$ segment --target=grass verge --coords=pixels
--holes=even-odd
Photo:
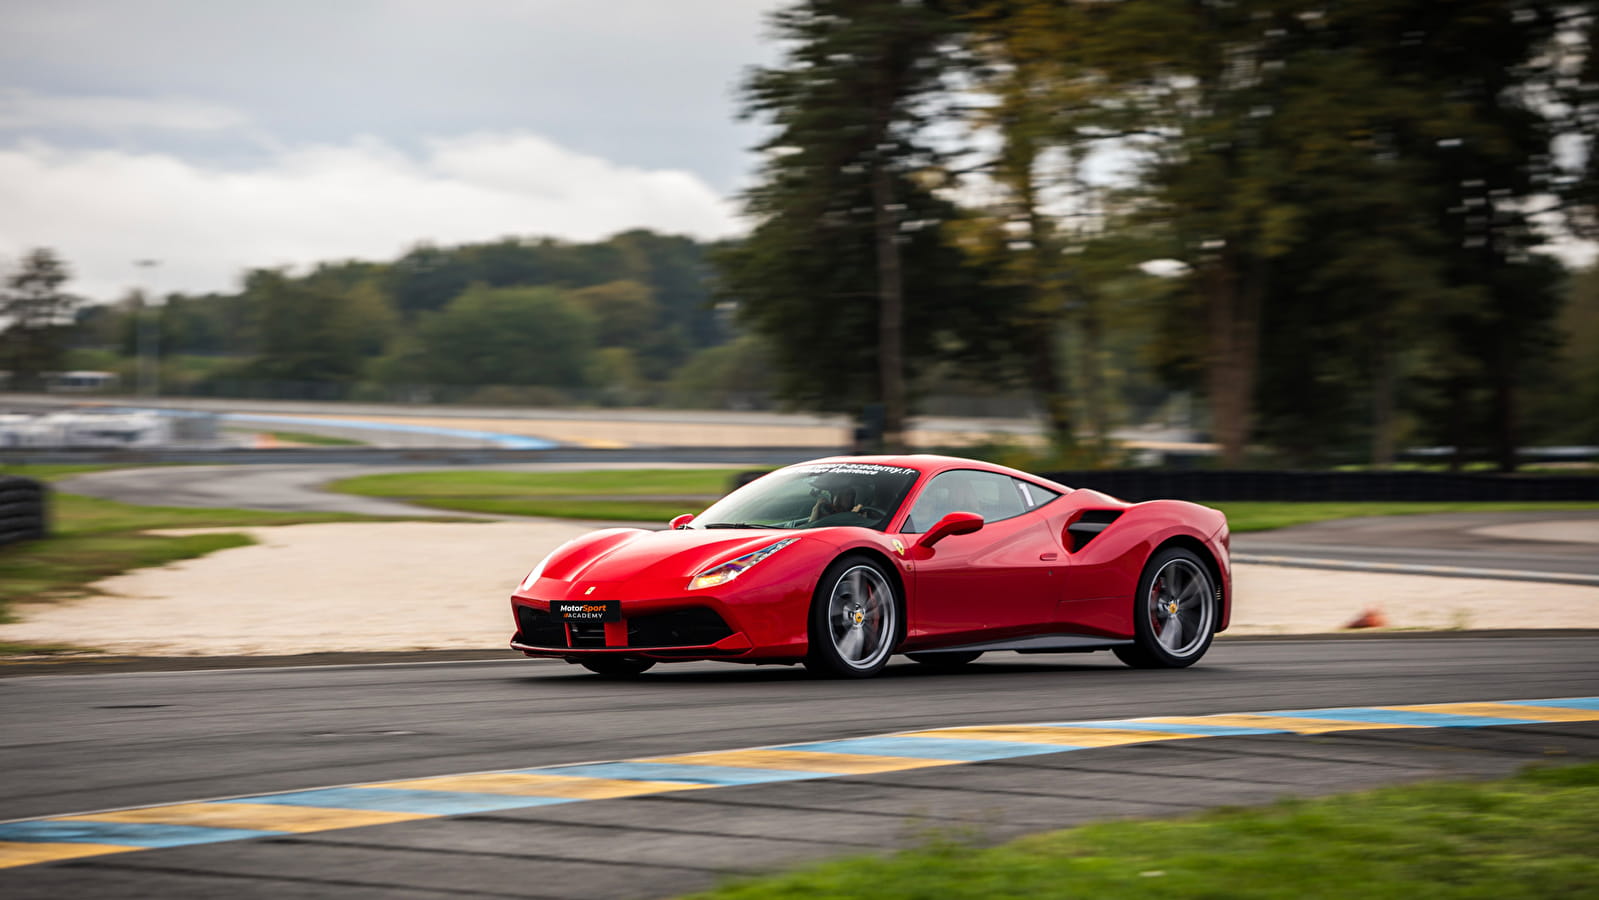
[[[332,483],[330,489],[358,495],[382,497],[440,509],[500,514],[615,521],[665,521],[683,512],[697,513],[727,492],[740,469],[670,469],[543,473],[468,471],[405,473],[358,477]]]
[[[0,476],[15,476],[50,482],[75,475],[117,468],[121,466],[102,464],[0,464]]]
[[[697,513],[727,490],[739,469],[707,469],[703,470],[644,470],[553,473],[462,471],[392,474],[360,477],[336,482],[330,488],[348,493],[389,498],[440,509],[486,513],[616,521],[664,521],[684,512]],[[1548,511],[1599,508],[1599,502],[1306,502],[1222,502],[1211,504],[1227,513],[1233,532],[1262,531],[1294,525],[1349,517],[1458,512]]]
[[[536,496],[553,497],[672,494],[720,496],[728,491],[733,477],[743,469],[719,469],[610,470],[571,472],[448,471],[403,473],[358,477],[335,482],[334,489],[353,494],[385,497]]]
[[[1215,811],[1180,820],[1115,822],[1034,836],[982,850],[948,839],[885,858],[859,857],[808,867],[788,874],[736,882],[694,897],[698,900],[806,900],[859,897],[880,900],[1065,897],[1120,898],[1444,898],[1599,898],[1599,857],[1591,851],[1599,826],[1599,763],[1534,769],[1510,779],[1486,783],[1432,783],[1310,800],[1285,801],[1267,808]]]

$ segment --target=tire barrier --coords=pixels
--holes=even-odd
[[[32,479],[0,475],[0,546],[42,538],[46,535],[48,522],[47,507],[47,490],[42,483]]]
[[[1040,472],[1042,476],[1068,486],[1095,490],[1132,502],[1166,498],[1206,501],[1433,501],[1599,501],[1599,477],[1571,476],[1533,476],[1402,471],[1392,472],[1316,472],[1261,470],[1183,470],[1135,469]]]

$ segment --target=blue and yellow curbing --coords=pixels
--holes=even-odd
[[[1473,727],[1599,721],[1599,697],[1296,710],[1195,716],[1159,716],[1122,720],[951,727],[809,743],[423,778],[0,822],[0,868],[12,867],[141,850],[362,827],[449,816],[672,792],[898,771],[1115,746],[1232,735],[1313,734],[1372,729]]]

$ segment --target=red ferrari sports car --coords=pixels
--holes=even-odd
[[[834,676],[865,677],[878,673],[896,652],[930,666],[959,666],[989,651],[1082,652],[1107,649],[1137,667],[1185,667],[1197,661],[1228,622],[1230,598],[1229,531],[1220,511],[1182,501],[1127,502],[988,463],[939,455],[833,457],[779,469],[741,487],[697,516],[681,515],[664,532],[622,527],[593,532],[557,548],[525,577],[511,599],[517,628],[511,646],[529,656],[563,658],[606,676],[634,676],[661,661],[712,660],[752,663],[797,663]]]

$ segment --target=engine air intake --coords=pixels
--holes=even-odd
[[[519,605],[516,609],[516,617],[519,631],[518,642],[533,646],[548,647],[566,646],[566,634],[563,625],[548,612]]]
[[[664,612],[627,617],[628,646],[637,648],[701,646],[715,643],[731,635],[733,631],[719,615],[710,609],[702,607],[691,607]]]

